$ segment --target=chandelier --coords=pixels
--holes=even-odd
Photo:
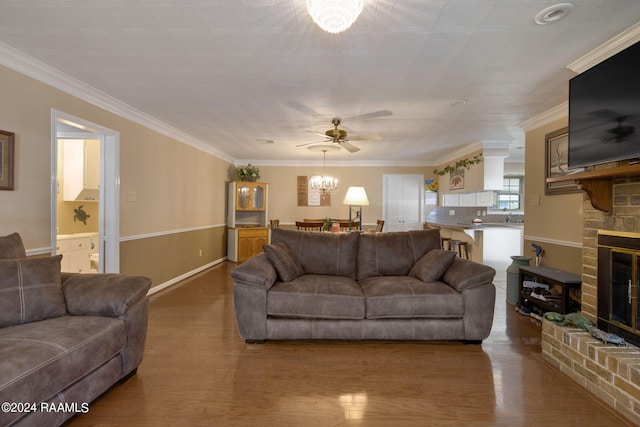
[[[306,0],[307,8],[309,13],[313,20],[320,28],[329,33],[336,34],[347,30],[356,20],[362,11],[364,0]]]
[[[327,148],[320,150],[323,151],[323,171],[322,175],[312,175],[309,179],[309,184],[311,189],[320,193],[325,194],[330,193],[338,188],[338,180],[335,178],[325,174],[326,154]]]

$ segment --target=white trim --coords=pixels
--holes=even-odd
[[[640,21],[626,30],[601,45],[567,66],[567,68],[577,73],[581,73],[587,70],[639,41],[640,41]]]
[[[163,231],[145,234],[128,236],[120,238],[120,242],[139,240],[143,239],[170,235],[202,230],[206,229],[210,229],[222,227],[226,227],[226,223],[217,224],[211,225],[194,227],[179,229]]]
[[[478,141],[463,146],[454,151],[449,153],[442,157],[428,160],[430,161],[420,160],[393,161],[381,160],[332,160],[329,167],[391,167],[395,166],[414,167],[434,167],[441,164],[455,160],[475,152],[483,150],[483,141]],[[272,160],[250,159],[238,159],[233,162],[234,166],[242,165],[250,163],[257,166],[281,166],[286,167],[315,166],[322,165],[322,160]],[[508,142],[501,142],[501,144],[508,144]]]
[[[395,166],[400,167],[433,167],[443,162],[436,160],[415,160],[398,161],[376,160],[331,160],[327,167],[391,167]],[[243,165],[250,163],[256,166],[292,167],[309,166],[322,166],[322,160],[272,160],[250,159],[238,159],[233,162],[234,166]]]
[[[226,261],[227,257],[224,257],[209,263],[183,274],[163,283],[153,287],[148,291],[147,296],[150,296],[163,290],[177,283],[190,277],[207,269],[222,263],[222,262]]]
[[[46,247],[42,248],[28,249],[26,251],[26,256],[29,257],[43,255],[47,255],[51,256],[53,248],[51,247]]]
[[[213,155],[229,162],[234,161],[231,157],[203,141],[169,125],[91,86],[68,75],[0,41],[0,64],[12,69],[62,91],[124,118],[128,119],[143,126],[207,153]]]
[[[568,101],[557,106],[538,115],[524,121],[517,125],[526,132],[541,127],[550,123],[557,120],[563,119],[568,117]]]
[[[553,239],[546,238],[526,235],[522,238],[525,240],[544,243],[556,244],[556,245],[572,247],[582,249],[583,247],[583,242],[576,242],[568,241]]]

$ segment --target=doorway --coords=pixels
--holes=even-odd
[[[63,271],[90,273],[119,273],[119,133],[101,126],[56,110],[52,110],[52,126],[51,155],[52,167],[51,206],[52,254],[63,253]]]
[[[383,174],[383,214],[387,231],[398,231],[417,230],[423,228],[424,175],[416,174]]]

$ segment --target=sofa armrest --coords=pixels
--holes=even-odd
[[[472,287],[485,284],[491,284],[496,272],[493,268],[476,262],[456,257],[453,262],[445,272],[442,280],[450,286],[460,292]]]
[[[235,281],[237,283],[252,286],[256,286],[268,290],[274,285],[277,279],[277,273],[274,267],[268,259],[265,253],[260,253],[239,265],[231,272],[231,276]]]
[[[62,287],[68,314],[74,315],[101,316],[123,318],[129,309],[144,299],[151,285],[151,279],[143,276],[131,276],[119,274],[76,274],[62,273]]]

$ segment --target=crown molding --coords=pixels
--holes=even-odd
[[[454,161],[478,151],[483,151],[483,141],[477,141],[466,145],[454,151],[450,152],[445,155],[434,160],[434,166],[440,165],[446,163]]]
[[[428,168],[433,167],[437,164],[424,161],[401,161],[369,160],[333,160],[328,163],[327,168],[340,167],[424,167]],[[232,163],[236,166],[250,163],[255,166],[280,167],[315,167],[323,165],[322,161],[312,160],[281,160],[247,159],[237,159]]]
[[[640,21],[626,30],[601,45],[567,66],[571,70],[577,73],[581,73],[587,70],[637,42],[640,41]]]
[[[80,99],[105,110],[188,145],[229,162],[233,162],[233,158],[209,145],[205,142],[167,124],[132,107],[125,103],[40,61],[0,41],[0,64]]]
[[[522,122],[517,125],[526,132],[530,131],[548,124],[554,121],[562,119],[568,117],[568,101],[529,119]]]

